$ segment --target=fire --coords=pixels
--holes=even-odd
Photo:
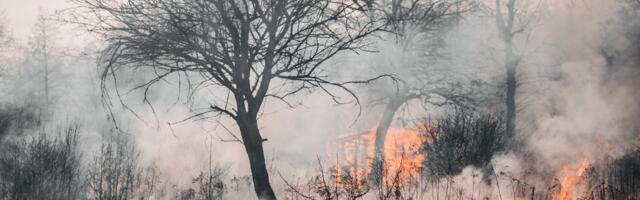
[[[418,128],[390,128],[385,139],[384,152],[385,159],[384,164],[384,169],[387,175],[383,175],[383,181],[385,185],[391,185],[393,181],[404,184],[413,178],[419,177],[420,170],[422,166],[425,156],[420,152],[424,139]],[[341,147],[338,151],[342,155],[336,168],[336,176],[338,180],[347,173],[356,182],[360,182],[366,179],[371,173],[371,164],[374,158],[376,129],[375,128],[369,131],[361,133],[357,135],[345,138],[341,142]]]
[[[586,187],[583,176],[590,164],[589,160],[584,160],[578,166],[572,165],[562,165],[556,173],[556,177],[558,177],[558,182],[560,182],[555,185],[559,185],[560,189],[559,193],[552,199],[557,200],[571,200],[576,199],[581,193],[585,191]]]

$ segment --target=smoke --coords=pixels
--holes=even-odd
[[[620,27],[625,25],[616,21],[618,10],[623,6],[621,1],[584,0],[580,1],[550,1],[539,4],[532,3],[531,21],[528,31],[517,37],[517,50],[524,58],[520,67],[519,116],[518,128],[535,163],[531,165],[525,158],[510,154],[497,156],[492,160],[494,171],[522,178],[528,176],[528,168],[545,175],[528,179],[535,184],[545,184],[546,178],[562,165],[578,164],[584,160],[596,160],[606,156],[621,156],[627,148],[636,145],[639,127],[636,122],[640,114],[638,87],[640,83],[636,63],[628,62],[611,67],[601,51],[604,47],[620,50],[627,48],[628,41],[610,40],[624,37]],[[249,164],[241,144],[233,141],[233,134],[239,137],[237,127],[228,119],[191,120],[171,125],[167,123],[180,121],[194,114],[194,110],[207,107],[207,98],[225,98],[218,91],[200,91],[196,97],[197,101],[186,103],[185,99],[175,99],[179,96],[175,82],[155,86],[150,94],[150,104],[154,105],[153,111],[137,92],[127,93],[123,102],[138,114],[139,118],[123,107],[117,98],[110,98],[114,106],[112,111],[120,127],[135,142],[142,155],[143,163],[156,165],[166,179],[177,185],[189,185],[196,174],[207,164],[209,156],[216,162],[230,169],[230,177],[248,175]],[[264,143],[268,161],[274,171],[285,172],[285,179],[306,176],[318,168],[317,157],[325,157],[333,142],[342,136],[359,133],[374,127],[382,112],[380,106],[370,106],[375,96],[367,86],[356,86],[356,90],[362,97],[362,109],[352,104],[336,105],[327,94],[313,93],[296,96],[289,100],[296,107],[292,109],[277,100],[269,100],[259,121],[263,136],[269,140]],[[446,34],[447,59],[438,60],[433,66],[444,67],[499,85],[503,76],[499,44],[493,20],[482,13],[471,14]],[[111,129],[111,115],[102,108],[97,68],[91,59],[82,60],[70,59],[65,69],[69,74],[56,107],[56,123],[79,122],[88,134],[80,136],[86,149],[95,149],[103,136]],[[362,79],[375,74],[367,70],[372,61],[382,63],[386,56],[397,58],[395,48],[386,42],[378,42],[385,56],[374,53],[343,56],[331,62],[327,72],[341,79]],[[460,186],[474,186],[470,194],[486,192],[495,195],[498,185],[487,185],[480,181],[483,171],[469,167],[452,179]],[[124,78],[123,88],[141,83],[144,78]],[[15,82],[7,86],[21,90],[39,87]],[[492,109],[502,106],[497,98],[483,105]],[[438,115],[439,110],[433,109],[427,113],[415,112],[416,116]],[[280,183],[277,173],[271,173],[271,182]],[[397,74],[412,74],[396,66]],[[486,91],[492,95],[498,91]],[[341,93],[346,100],[349,95]]]
[[[637,99],[637,95],[632,92],[637,86],[633,81],[616,78],[618,76],[609,69],[602,54],[601,47],[609,45],[603,38],[607,35],[602,34],[611,20],[615,18],[616,11],[623,5],[619,2],[583,1],[578,3],[554,5],[549,9],[552,13],[549,17],[555,19],[540,27],[544,38],[553,47],[540,54],[557,63],[541,68],[547,72],[553,71],[551,77],[536,86],[525,86],[524,97],[529,104],[524,104],[523,114],[533,126],[522,129],[523,133],[530,134],[528,140],[533,152],[538,156],[540,163],[545,163],[555,168],[559,165],[578,162],[582,159],[595,160],[607,154],[619,155],[622,150],[631,146],[637,134],[634,127],[629,127],[635,120],[629,116],[637,115],[637,106],[630,99]],[[616,149],[608,149],[613,143]],[[536,81],[526,83],[537,84]],[[627,66],[623,67],[635,71]]]
[[[567,168],[578,169],[583,162],[593,163],[606,158],[618,158],[637,145],[638,135],[638,85],[636,56],[607,58],[607,51],[619,53],[625,55],[634,50],[629,48],[629,31],[637,31],[635,24],[626,22],[620,17],[629,3],[624,1],[586,1],[549,1],[540,6],[535,13],[535,19],[529,27],[531,31],[520,36],[517,41],[517,47],[523,58],[518,77],[520,82],[518,97],[519,110],[518,127],[520,136],[525,142],[524,157],[507,154],[494,157],[493,164],[495,173],[503,173],[537,187],[549,185],[550,177],[558,175],[558,169]],[[475,38],[491,37],[489,33],[477,28],[485,24],[481,21],[461,26],[459,35]],[[461,187],[470,188],[469,178],[482,171],[475,169],[467,169],[456,178]],[[466,51],[478,49],[494,48],[497,44],[491,42],[483,44],[471,43]],[[490,194],[495,195],[498,189],[495,184],[483,186],[489,188]],[[483,60],[497,60],[489,56],[477,58],[476,62],[481,64]],[[466,39],[453,39],[465,45]],[[493,70],[483,70],[490,75]],[[616,62],[606,59],[618,59]]]

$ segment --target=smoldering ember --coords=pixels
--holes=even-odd
[[[342,200],[640,200],[640,0],[0,0],[0,200],[94,200],[165,199],[194,200],[228,199],[249,200]]]

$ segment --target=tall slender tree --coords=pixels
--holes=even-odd
[[[34,55],[38,61],[38,63],[42,69],[42,87],[44,102],[43,110],[44,116],[48,116],[50,109],[51,104],[50,95],[50,83],[51,79],[50,74],[50,65],[49,60],[51,44],[52,34],[50,29],[52,28],[48,20],[42,12],[38,15],[38,19],[33,31],[33,37],[31,42],[33,43],[33,51]]]
[[[43,123],[43,128],[46,128],[46,123],[52,115],[56,97],[60,95],[61,84],[63,83],[64,73],[61,67],[64,62],[64,52],[56,42],[56,39],[59,39],[58,30],[54,22],[44,10],[40,10],[36,22],[33,26],[31,35],[29,38],[28,43],[25,49],[27,54],[24,63],[28,69],[26,72],[30,77],[26,81],[32,82],[37,85],[31,89],[37,88],[37,96],[41,111],[40,116]]]
[[[506,125],[506,137],[507,141],[512,140],[516,132],[516,127],[517,105],[516,99],[518,83],[517,76],[517,72],[522,58],[514,49],[514,39],[517,35],[526,31],[528,23],[522,18],[527,17],[522,13],[518,13],[518,3],[523,3],[516,0],[507,0],[504,2],[501,0],[495,0],[495,21],[499,37],[502,43],[504,52],[504,60],[503,60],[506,78],[505,79],[505,95],[506,117],[505,121]]]
[[[0,11],[0,59],[0,76],[2,76],[4,64],[6,64],[2,61],[4,61],[2,54],[6,51],[11,42],[13,41],[10,33],[5,23],[4,17]]]
[[[334,89],[343,89],[352,94],[346,84],[367,82],[359,81],[336,82],[328,78],[322,69],[324,63],[342,52],[360,49],[366,45],[365,37],[378,30],[378,24],[370,18],[364,2],[332,0],[121,0],[74,0],[80,7],[75,14],[74,21],[87,25],[88,29],[103,36],[108,45],[103,52],[102,62],[106,67],[102,73],[103,84],[109,77],[118,77],[118,72],[125,68],[150,69],[155,72],[152,79],[137,88],[144,88],[145,97],[150,86],[173,75],[187,77],[193,88],[207,87],[227,96],[219,99],[213,98],[207,112],[195,114],[199,117],[208,115],[225,116],[235,121],[240,133],[240,140],[248,156],[256,194],[261,199],[277,199],[270,183],[264,156],[263,143],[268,140],[263,137],[258,126],[258,119],[266,97],[286,101],[287,97],[300,92],[319,88],[339,102]]]

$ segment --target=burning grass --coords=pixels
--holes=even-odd
[[[576,199],[587,190],[587,186],[584,175],[590,164],[589,160],[584,160],[578,164],[566,165],[562,165],[556,172],[555,177],[552,182],[551,195],[551,199],[556,200],[571,200]]]
[[[534,166],[521,165],[520,174],[503,171],[494,171],[496,155],[510,154],[505,144],[511,142],[503,139],[504,126],[499,115],[480,114],[462,110],[458,110],[431,123],[423,123],[414,127],[402,128],[390,128],[385,142],[384,155],[383,184],[377,185],[369,183],[374,153],[375,139],[375,129],[342,138],[332,145],[338,145],[331,159],[336,161],[334,166],[330,167],[324,180],[331,182],[335,192],[341,189],[346,196],[357,197],[371,195],[378,199],[408,198],[425,199],[451,198],[456,199],[510,199],[555,200],[598,199],[619,199],[610,196],[614,193],[622,194],[625,189],[627,199],[636,199],[629,190],[639,191],[636,186],[610,186],[605,195],[597,198],[604,182],[621,185],[612,181],[615,173],[607,172],[607,181],[596,184],[591,180],[597,163],[601,162],[612,149],[612,145],[606,143],[602,145],[603,154],[585,158],[576,157],[575,162],[568,162],[545,171],[534,170]],[[637,172],[631,167],[624,170],[632,176]],[[627,185],[636,183],[622,177],[614,180],[625,180]],[[628,162],[623,162],[629,166],[636,166]]]
[[[384,151],[384,171],[397,173],[393,177],[389,176],[383,176],[384,185],[391,185],[396,183],[405,184],[413,177],[419,177],[424,162],[425,156],[421,151],[422,145],[426,139],[424,133],[425,132],[420,130],[427,126],[412,128],[389,128],[387,136],[385,140]],[[336,153],[339,161],[336,167],[336,177],[341,177],[347,174],[356,180],[363,181],[372,173],[371,165],[373,161],[375,149],[375,128],[365,132],[349,137],[343,138],[339,145],[341,146]],[[342,180],[338,178],[338,183],[341,184]]]

